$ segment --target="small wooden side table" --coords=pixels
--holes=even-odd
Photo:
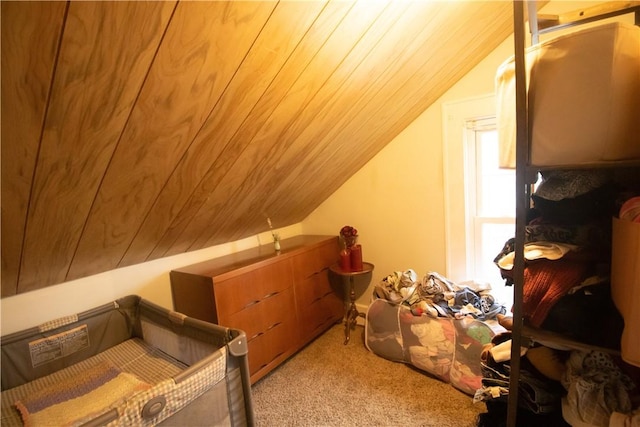
[[[348,277],[350,306],[346,307],[344,320],[345,324],[345,338],[344,345],[348,344],[350,340],[350,330],[355,328],[358,316],[365,317],[364,313],[359,313],[356,307],[355,302],[356,299],[355,292],[354,280],[356,276],[366,275],[372,272],[374,268],[374,264],[363,262],[363,269],[360,271],[348,271],[342,270],[339,264],[335,264],[330,267],[330,270],[343,278],[343,285],[345,285],[346,280]]]

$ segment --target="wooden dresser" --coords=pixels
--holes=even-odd
[[[332,286],[327,273],[329,266],[336,262],[339,253],[338,236],[327,236],[303,235],[281,241],[281,252],[276,254],[272,243],[171,271],[170,275],[174,309],[192,317],[245,331],[248,339],[251,382],[254,383],[335,323],[341,320],[344,312],[344,296],[339,284]]]

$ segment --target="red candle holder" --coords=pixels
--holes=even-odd
[[[350,255],[350,265],[352,271],[363,271],[363,264],[362,249],[360,244],[356,244],[351,248]]]

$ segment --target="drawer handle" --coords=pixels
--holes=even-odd
[[[265,334],[268,330],[269,331],[282,324],[282,322],[277,322],[267,327],[265,331],[261,331],[253,335],[249,340],[250,341],[260,336]]]
[[[275,360],[285,354],[285,351],[281,351],[275,355],[271,360],[265,363],[258,368],[258,370],[262,369],[266,367],[270,364],[274,362],[274,360]]]
[[[258,300],[254,300],[246,304],[243,308],[247,308],[256,304],[257,304],[266,299],[274,296],[280,293],[279,291],[274,291],[276,292],[269,293],[265,295],[265,296]]]
[[[247,308],[259,303],[260,303],[261,300],[256,300],[252,301],[246,304],[243,308]]]
[[[279,294],[280,293],[279,291],[275,291],[270,293],[269,293],[264,296],[263,299],[263,300],[274,296]]]
[[[267,331],[271,330],[280,325],[281,324],[283,323],[281,322],[277,322],[273,324],[267,328]]]
[[[327,267],[323,267],[321,270],[317,271],[314,272],[307,276],[307,278],[310,278],[317,275],[325,273],[329,268]]]
[[[285,352],[280,352],[272,358],[269,362],[265,363],[264,364],[260,366],[259,370],[264,368],[266,367],[279,357],[283,355],[284,353]]]
[[[279,357],[283,355],[284,353],[284,351],[283,351],[279,353],[271,360],[274,360]]]
[[[247,341],[250,341],[264,334],[264,332],[259,332],[255,334]]]

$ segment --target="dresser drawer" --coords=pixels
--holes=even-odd
[[[299,282],[317,274],[326,274],[328,267],[337,262],[339,257],[339,248],[337,237],[327,241],[313,250],[296,256],[292,258],[293,279],[297,282]]]
[[[340,320],[344,314],[344,301],[336,295],[331,293],[309,305],[300,313],[300,326],[302,330],[301,338],[303,344],[309,341],[322,332]]]
[[[236,328],[244,331],[249,342],[277,327],[282,324],[286,324],[295,321],[295,306],[293,290],[290,288],[277,293],[263,300],[225,318],[220,318],[220,323],[225,326]]]
[[[224,280],[214,284],[214,289],[218,315],[220,322],[224,319],[235,313],[239,312],[288,289],[292,287],[292,277],[290,263],[285,260]]]
[[[294,344],[298,342],[297,336],[293,322],[280,324],[263,334],[256,337],[248,343],[248,354],[249,368],[252,380],[252,383],[273,367],[285,359],[295,351]]]
[[[296,297],[299,306],[308,306],[330,294],[334,294],[341,297],[343,293],[342,287],[333,289],[328,278],[328,272],[324,272],[322,273],[313,275],[307,279],[297,282],[295,287]]]

